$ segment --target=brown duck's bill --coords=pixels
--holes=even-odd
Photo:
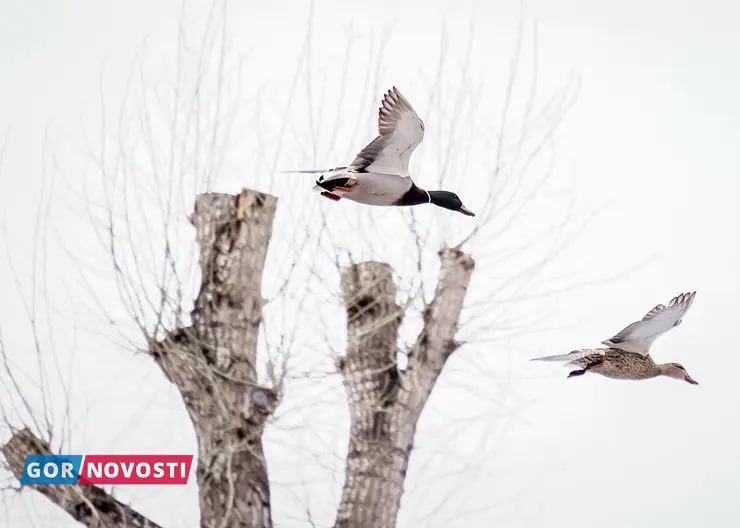
[[[685,377],[685,381],[691,384],[698,385],[698,382],[689,376],[688,375]]]
[[[461,206],[459,210],[459,212],[460,212],[468,216],[475,216],[475,214],[464,206]]]

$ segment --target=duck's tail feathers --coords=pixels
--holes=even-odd
[[[285,174],[291,173],[306,174],[318,174],[335,171],[347,169],[347,167],[337,167],[329,169],[313,169],[293,170],[279,171],[280,173]]]
[[[574,350],[567,354],[563,354],[532,358],[531,361],[567,361],[577,359],[584,353],[580,350]]]

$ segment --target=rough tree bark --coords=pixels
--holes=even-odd
[[[245,189],[238,196],[210,193],[197,196],[192,220],[200,250],[201,286],[191,317],[192,326],[174,329],[162,340],[149,339],[150,354],[180,391],[198,438],[197,478],[202,528],[266,528],[272,526],[270,496],[262,440],[265,423],[278,404],[277,390],[258,385],[256,369],[257,340],[262,317],[261,279],[277,202],[273,196]],[[403,314],[396,302],[396,288],[389,265],[377,262],[358,263],[343,271],[341,284],[348,317],[348,349],[338,364],[350,402],[351,428],[345,485],[336,520],[336,528],[392,528],[395,524],[416,426],[422,410],[447,359],[459,345],[454,337],[474,263],[470,257],[454,248],[441,251],[441,272],[433,300],[424,312],[424,325],[408,357],[407,369],[402,370],[396,365],[398,330]],[[85,525],[92,527],[154,527],[158,526],[95,486],[40,486],[35,488]],[[17,432],[1,449],[13,472],[20,479],[26,454],[49,452],[49,446],[26,429]]]
[[[266,419],[276,408],[278,397],[274,390],[257,385],[256,362],[258,331],[262,317],[261,278],[277,202],[276,198],[256,191],[244,190],[238,196],[210,193],[198,196],[192,218],[200,250],[201,286],[192,315],[191,327],[174,329],[161,341],[149,340],[149,351],[170,381],[178,387],[197,434],[199,450],[196,476],[199,489],[201,526],[205,528],[264,528],[272,526],[268,480],[261,439]],[[100,488],[89,486],[38,486],[37,490],[58,504],[77,520],[91,527],[158,526],[114,499]],[[15,475],[20,478],[26,454],[48,452],[48,446],[26,429],[14,435],[2,450]]]
[[[348,317],[348,345],[345,357],[340,359],[338,367],[342,372],[350,406],[351,430],[346,468],[346,479],[335,525],[336,528],[391,528],[395,526],[417,422],[446,360],[459,345],[454,339],[465,295],[474,267],[473,259],[455,248],[441,251],[441,271],[433,300],[424,313],[424,325],[409,355],[406,371],[399,370],[396,362],[398,330],[403,314],[396,302],[396,291],[390,266],[377,262],[365,262],[351,266],[342,274],[342,289]]]
[[[262,317],[261,279],[277,202],[276,198],[259,192],[244,190],[238,196],[210,193],[198,196],[192,218],[200,250],[201,286],[192,315],[192,327],[173,330],[164,341],[150,342],[150,352],[167,376],[179,389],[196,431],[199,446],[196,476],[199,487],[201,526],[205,528],[264,528],[272,526],[269,488],[261,438],[266,419],[277,406],[277,395],[273,390],[257,385],[256,360],[258,335]]]

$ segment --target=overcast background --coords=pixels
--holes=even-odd
[[[314,2],[233,3],[226,12],[229,50],[243,59],[244,114],[235,126],[214,189],[234,193],[244,186],[258,187],[282,198],[274,238],[290,239],[319,209],[351,223],[361,206],[318,199],[309,180],[276,181],[271,169],[342,165],[372,137],[380,93],[395,84],[425,120],[427,136],[412,158],[411,171],[418,183],[432,188],[439,168],[436,135],[455,108],[456,82],[474,86],[477,99],[460,125],[459,140],[473,144],[478,130],[495,129],[519,37],[523,70],[537,72],[538,105],[564,90],[576,99],[547,148],[555,155],[546,182],[551,197],[530,205],[509,236],[527,237],[522,224],[558,225],[567,202],[573,222],[562,250],[506,315],[537,327],[494,342],[483,338],[475,323],[462,329],[470,344],[455,354],[423,415],[398,526],[497,526],[508,527],[737,526],[740,520],[739,356],[737,352],[740,141],[740,7],[732,1],[659,1],[377,2]],[[112,116],[117,112],[129,81],[143,72],[164,90],[177,58],[179,2],[110,1],[20,2],[0,0],[0,264],[0,326],[11,365],[31,393],[40,385],[28,313],[37,299],[45,361],[54,422],[68,424],[69,452],[196,452],[195,438],[178,395],[151,361],[123,344],[119,330],[96,312],[97,301],[119,316],[125,312],[110,278],[110,262],[89,224],[85,191],[97,206],[100,177],[91,156],[100,133],[101,94]],[[266,440],[276,526],[307,526],[307,509],[319,526],[331,524],[341,488],[347,423],[340,380],[334,374],[297,380]],[[676,293],[699,292],[684,324],[659,339],[651,350],[656,361],[681,361],[699,386],[664,378],[636,383],[591,376],[566,380],[567,371],[556,365],[530,363],[528,358],[595,345]],[[116,495],[164,526],[197,527],[197,489],[117,487]],[[67,516],[34,492],[2,493],[0,527],[72,526]],[[479,211],[496,149],[482,142],[447,177],[471,210]],[[319,352],[326,334],[336,334],[333,346],[340,349],[344,322],[328,329],[324,320],[306,322],[302,370],[331,371],[331,354]],[[472,301],[488,296],[485,285],[542,256],[541,250],[527,248],[500,265],[479,265],[471,290]],[[377,228],[379,240],[355,251],[363,257],[391,261],[401,273],[405,238]],[[420,215],[429,222],[443,222],[450,241],[470,226],[469,218],[428,207]],[[208,17],[210,4],[187,5],[186,23],[195,28]],[[467,248],[474,256],[486,255],[497,241],[479,238]],[[335,87],[341,80],[350,96],[336,104]],[[279,150],[275,138],[283,123],[289,123]],[[130,193],[144,196],[150,188],[131,184]],[[391,225],[402,217],[389,211],[382,218]],[[435,78],[443,55],[446,75]],[[323,135],[307,139],[307,131],[319,129]],[[321,95],[308,94],[307,78]],[[471,309],[469,315],[486,322],[486,316]],[[144,56],[146,69],[131,67]],[[35,268],[38,291],[30,286]],[[528,81],[514,89],[526,94]]]

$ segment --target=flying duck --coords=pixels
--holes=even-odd
[[[380,206],[410,206],[429,203],[470,216],[475,216],[473,212],[466,208],[458,196],[453,192],[438,190],[428,191],[417,186],[412,180],[408,171],[409,160],[413,151],[424,138],[424,124],[410,104],[395,86],[394,87],[385,94],[379,110],[378,125],[379,135],[358,153],[349,166],[326,170],[285,171],[303,173],[321,173],[313,189],[323,196],[336,201],[342,198],[369,205]]]
[[[696,292],[679,294],[671,300],[668,306],[660,304],[651,309],[641,320],[632,323],[612,337],[602,342],[608,348],[579,349],[566,354],[536,358],[532,360],[559,361],[567,361],[566,365],[572,365],[580,368],[569,373],[568,378],[591,372],[611,378],[636,380],[647,379],[659,376],[665,376],[682,380],[694,385],[698,384],[680,363],[656,364],[649,354],[650,347],[656,338],[682,322],[682,318],[693,302]]]

